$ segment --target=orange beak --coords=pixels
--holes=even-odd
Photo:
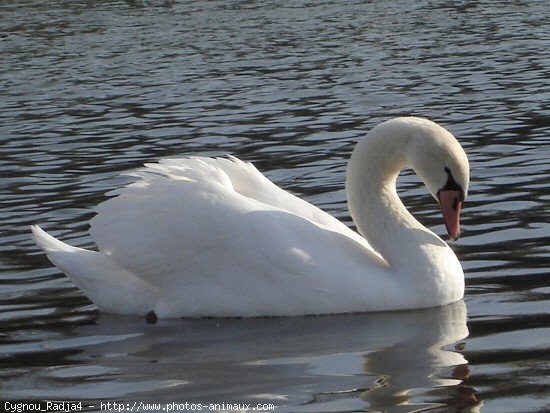
[[[456,240],[460,235],[460,213],[463,196],[461,191],[457,190],[440,190],[438,194],[440,206],[447,231],[451,240]]]

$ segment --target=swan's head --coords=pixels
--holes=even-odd
[[[425,119],[417,118],[401,118],[409,126],[408,131],[412,134],[407,155],[413,169],[420,176],[432,195],[439,203],[450,239],[457,239],[460,234],[460,225],[459,221],[461,206],[467,195],[469,180],[469,165],[467,157],[461,146],[453,135],[445,129],[435,123]]]

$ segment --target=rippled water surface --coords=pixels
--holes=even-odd
[[[99,411],[101,402],[273,403],[280,412],[427,411],[537,412],[550,408],[548,371],[549,323],[549,95],[550,8],[547,1],[373,1],[369,2],[203,1],[13,1],[0,3],[0,401],[79,400]],[[255,163],[270,179],[351,224],[343,184],[346,163],[355,142],[374,125],[395,115],[427,116],[451,130],[465,147],[471,162],[471,190],[463,212],[463,238],[452,244],[466,271],[466,300],[445,308],[399,313],[240,320],[166,320],[150,326],[141,318],[102,315],[45,257],[29,239],[29,225],[36,223],[73,245],[93,247],[87,228],[93,206],[105,199],[105,192],[130,181],[119,174],[161,157],[190,154],[215,155],[229,153]],[[400,180],[400,194],[411,211],[427,226],[444,233],[437,206],[415,176],[405,172]]]

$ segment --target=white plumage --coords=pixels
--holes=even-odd
[[[386,198],[401,205],[380,211],[376,222],[369,216],[367,240],[328,214],[273,184],[252,165],[236,159],[191,157],[161,160],[136,172],[137,181],[113,192],[114,197],[99,205],[91,222],[90,233],[100,252],[89,251],[66,245],[33,226],[35,239],[51,260],[102,310],[122,314],[143,314],[154,311],[158,317],[241,316],[292,315],[399,309],[441,305],[461,298],[463,293],[463,273],[451,249],[435,235],[420,225],[391,193]],[[455,175],[464,176],[464,156],[452,152],[462,150],[448,132],[429,121],[415,118],[402,118],[385,123],[371,132],[357,147],[372,141],[386,142],[385,146],[404,146],[404,140],[417,139],[410,132],[415,131],[427,136],[431,133],[447,145],[441,156],[445,166],[461,169]],[[386,189],[395,191],[395,179],[389,184],[374,177],[363,176],[365,165],[382,165],[380,159],[363,159],[354,163],[353,157],[348,171],[347,186],[362,185],[358,199],[350,198],[352,215],[356,221],[364,218],[356,216],[363,207],[379,208]],[[409,269],[387,252],[387,245],[375,250],[378,238],[389,236],[403,243],[394,245],[396,252],[409,261]],[[388,132],[393,132],[393,139],[378,138]],[[402,224],[393,226],[386,223],[389,218]],[[410,232],[420,228],[422,239]],[[431,245],[425,244],[426,238],[434,237]]]

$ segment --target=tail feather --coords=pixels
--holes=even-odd
[[[43,230],[37,225],[31,225],[31,232],[32,230],[34,240],[38,246],[39,246],[47,253],[56,251],[75,252],[82,249],[71,246],[61,241],[50,235]]]
[[[110,313],[144,315],[153,309],[159,294],[157,289],[128,271],[120,267],[105,253],[92,251],[68,245],[48,234],[37,225],[33,225],[31,228],[35,242],[44,250],[49,260],[65,274],[93,302],[102,310]]]

